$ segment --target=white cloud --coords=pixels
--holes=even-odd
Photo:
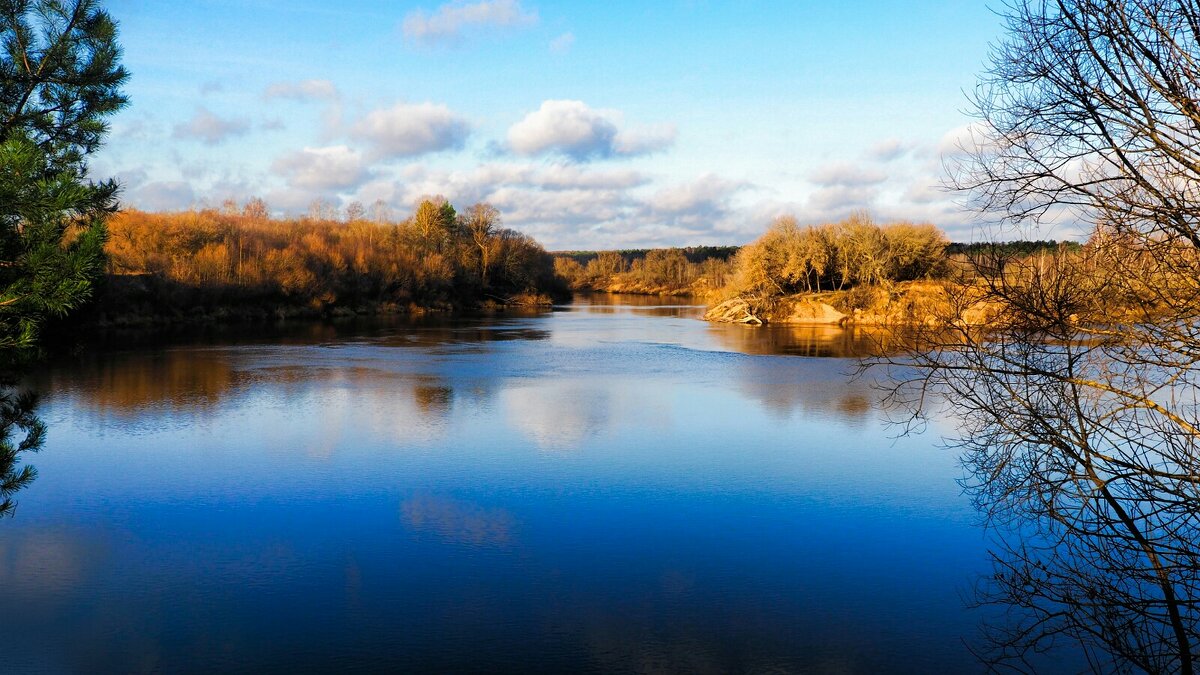
[[[467,32],[490,28],[515,28],[535,25],[539,19],[536,11],[526,11],[518,0],[482,0],[472,3],[457,1],[444,4],[431,13],[421,9],[413,10],[404,19],[401,28],[405,40],[411,43],[429,45],[459,43]]]
[[[305,214],[314,201],[319,198],[333,201],[335,195],[330,193],[314,193],[312,189],[285,188],[267,191],[263,197],[272,210],[278,209],[287,214]]]
[[[899,181],[882,186],[822,188],[797,198],[749,200],[764,187],[709,174],[690,181],[656,188],[650,177],[634,171],[593,171],[586,165],[547,165],[492,164],[465,170],[436,169],[418,164],[373,171],[354,151],[337,146],[293,153],[276,160],[274,171],[285,178],[285,184],[274,190],[208,180],[153,183],[126,190],[128,205],[149,210],[178,210],[195,204],[218,203],[226,196],[262,195],[272,207],[291,213],[303,212],[318,197],[343,205],[354,199],[368,205],[382,199],[398,218],[410,213],[421,196],[440,193],[461,207],[483,200],[500,209],[504,225],[531,235],[551,250],[622,248],[745,243],[759,236],[775,216],[794,213],[805,224],[831,223],[865,207],[881,223],[903,220],[934,223],[958,241],[980,238],[974,213],[958,208],[948,195],[939,201],[935,192]],[[1072,236],[1060,228],[1054,236]]]
[[[669,148],[674,144],[677,134],[677,128],[671,124],[620,131],[614,141],[614,154],[629,156],[648,154]]]
[[[112,125],[112,136],[126,141],[149,141],[166,136],[166,127],[146,114],[136,118],[121,117]]]
[[[911,145],[900,140],[892,138],[881,141],[875,144],[868,152],[868,156],[878,161],[885,162],[889,162],[901,158],[912,149]]]
[[[693,241],[704,240],[698,243],[729,243],[730,237],[748,225],[745,215],[735,205],[736,196],[755,187],[747,182],[728,179],[709,173],[687,182],[662,188],[644,202],[638,221],[658,226],[650,229],[662,240]]]
[[[713,216],[724,213],[727,209],[728,201],[733,195],[750,186],[744,182],[729,180],[710,173],[702,176],[693,181],[665,188],[655,193],[650,202],[653,212],[679,215],[694,214]]]
[[[664,149],[673,144],[676,134],[673,125],[637,130],[621,130],[619,124],[621,116],[619,112],[592,109],[580,100],[545,100],[539,109],[528,114],[508,130],[507,139],[509,149],[518,154],[530,156],[549,154],[557,154],[576,161],[645,154]]]
[[[749,240],[768,221],[750,222],[736,201],[753,185],[709,174],[687,182],[654,190],[650,177],[633,170],[596,169],[588,165],[564,164],[531,166],[514,163],[496,163],[465,170],[447,170],[409,164],[388,179],[382,176],[363,185],[352,197],[367,204],[381,198],[398,213],[410,212],[413,204],[424,194],[441,194],[460,207],[484,200],[500,209],[505,224],[535,237],[549,248],[622,248],[660,245],[716,244]]]
[[[199,106],[190,121],[175,125],[172,136],[178,139],[198,140],[208,145],[215,145],[236,136],[244,135],[250,128],[250,123],[244,119],[223,119],[202,106]]]
[[[936,154],[948,158],[966,155],[986,147],[990,142],[986,134],[986,127],[981,122],[973,122],[955,128],[947,132],[939,142],[936,148]]]
[[[286,178],[291,187],[301,189],[318,191],[341,190],[355,187],[366,181],[371,175],[361,153],[343,145],[315,148],[307,147],[300,151],[286,154],[276,159],[272,166],[273,172]]]
[[[577,166],[560,164],[532,171],[528,184],[547,189],[625,189],[637,187],[648,183],[649,179],[640,173],[632,170],[611,170],[607,171],[593,170],[584,170]]]
[[[157,181],[145,183],[127,191],[123,202],[141,210],[154,212],[183,210],[189,207],[197,201],[197,197],[190,183],[181,181]]]
[[[330,80],[316,79],[309,79],[295,82],[278,82],[270,84],[264,91],[263,96],[266,100],[279,99],[285,99],[305,102],[327,100],[337,100],[340,95],[335,85]]]
[[[425,102],[418,104],[398,103],[390,108],[374,110],[352,126],[350,133],[353,138],[370,143],[372,156],[390,158],[415,156],[445,150],[462,148],[470,132],[470,123],[444,105]]]
[[[571,32],[566,32],[552,40],[549,45],[549,50],[553,53],[560,54],[564,54],[570,51],[576,40],[575,35]]]
[[[913,204],[929,204],[947,201],[951,195],[944,188],[930,180],[918,180],[910,185],[904,192],[904,200]]]
[[[510,128],[507,135],[509,147],[518,154],[535,155],[555,151],[578,160],[587,159],[594,156],[607,156],[612,154],[617,128],[607,117],[593,110],[581,101],[546,100],[538,110],[530,113]]]
[[[822,220],[833,220],[846,216],[852,211],[872,208],[879,193],[878,189],[869,185],[857,185],[835,184],[817,190],[810,195],[808,202],[808,206],[811,213],[820,215]]]
[[[810,179],[814,184],[824,187],[859,187],[879,184],[887,180],[888,174],[877,168],[869,168],[847,163],[834,163],[822,166],[811,174]]]
[[[606,218],[604,204],[624,200],[627,192],[647,184],[650,179],[634,170],[589,170],[573,165],[532,166],[513,164],[490,164],[462,171],[435,170],[421,165],[408,165],[393,179],[381,178],[363,185],[355,197],[366,203],[382,198],[400,210],[406,209],[425,194],[442,194],[456,204],[464,205],[480,201],[489,201],[504,209],[506,221],[525,222],[527,217],[583,223],[588,218],[601,219]],[[532,215],[539,205],[546,205],[546,212]]]

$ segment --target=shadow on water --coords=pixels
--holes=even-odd
[[[89,349],[58,356],[49,366],[24,378],[35,390],[74,395],[92,412],[125,419],[160,410],[209,413],[262,385],[277,385],[294,394],[296,387],[321,381],[340,380],[368,390],[378,386],[408,388],[420,409],[430,411],[447,410],[454,392],[434,374],[397,372],[369,362],[361,365],[335,351],[358,345],[409,350],[422,356],[445,350],[470,350],[504,342],[548,340],[551,332],[530,322],[545,311],[470,317],[376,317],[333,322],[299,322],[215,327],[182,332],[176,329],[101,331]],[[299,356],[306,365],[293,362]]]
[[[516,308],[501,312],[460,315],[439,314],[362,316],[326,320],[306,319],[267,322],[186,324],[121,328],[106,328],[90,331],[86,337],[86,343],[78,344],[62,338],[55,340],[55,350],[61,354],[103,351],[111,352],[135,349],[143,350],[163,347],[232,346],[291,346],[329,344],[353,339],[396,338],[396,343],[423,346],[451,342],[487,342],[518,339],[545,339],[548,334],[531,327],[531,321],[549,315],[551,310],[544,308]]]
[[[699,314],[703,314],[704,302],[699,299],[688,296],[668,296],[616,293],[594,293],[577,293],[573,296],[572,307],[581,308],[586,308],[590,311],[595,311],[607,307],[627,309],[632,308],[693,308],[699,310]]]
[[[450,380],[435,373],[393,371],[370,365],[358,365],[351,359],[306,365],[279,363],[267,357],[261,359],[232,350],[182,348],[148,353],[125,353],[83,359],[27,378],[27,382],[42,390],[53,392],[54,398],[68,400],[91,415],[93,425],[137,426],[142,420],[158,428],[165,418],[186,425],[217,417],[264,393],[282,399],[294,399],[325,391],[331,386],[353,391],[362,404],[382,405],[399,398],[412,402],[408,413],[427,421],[443,419],[453,407],[456,391]],[[477,385],[465,393],[477,398],[490,396],[489,392]]]

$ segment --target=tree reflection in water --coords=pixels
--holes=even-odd
[[[30,465],[21,463],[23,454],[39,451],[44,441],[46,429],[44,423],[35,415],[36,395],[8,383],[0,385],[0,517],[12,515],[16,507],[15,495],[36,478],[36,470]]]
[[[1156,368],[1147,354],[1135,359],[1126,341],[1080,340],[1065,332],[1060,335],[1013,330],[982,335],[964,328],[953,341],[939,335],[927,348],[890,361],[894,374],[908,373],[891,395],[912,410],[958,423],[953,442],[961,451],[967,474],[963,484],[987,523],[992,540],[994,573],[977,586],[978,604],[1002,608],[1001,618],[985,626],[978,654],[997,672],[1034,672],[1033,657],[1070,642],[1082,649],[1089,667],[1096,672],[1192,673],[1200,634],[1200,436],[1196,434],[1197,392],[1190,370]]]

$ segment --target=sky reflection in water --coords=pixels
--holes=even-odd
[[[846,357],[857,348],[856,337],[827,329],[757,331],[696,321],[700,309],[641,299],[603,298],[541,315],[448,321],[401,321],[304,329],[283,335],[197,338],[189,345],[94,353],[33,377],[51,435],[43,452],[30,458],[42,475],[18,499],[16,518],[0,522],[0,613],[17,618],[0,635],[0,645],[19,671],[72,672],[236,669],[291,672],[360,668],[452,671],[611,670],[646,672],[959,672],[979,669],[961,642],[978,619],[964,609],[961,594],[986,567],[984,539],[957,485],[956,459],[931,436],[891,439],[865,382],[849,380],[847,358],[792,358],[778,353]]]

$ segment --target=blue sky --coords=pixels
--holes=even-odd
[[[343,208],[351,202],[382,203],[399,218],[424,194],[442,194],[459,206],[487,200],[499,207],[507,225],[531,234],[552,249],[743,243],[755,237],[774,216],[789,212],[808,224],[826,221],[865,207],[879,219],[908,219],[937,223],[959,240],[976,237],[971,215],[936,188],[942,178],[942,158],[972,120],[962,111],[992,42],[1001,36],[1001,21],[980,2],[884,1],[863,2],[666,0],[631,2],[508,0],[425,1],[203,0],[183,3],[136,0],[111,0],[106,5],[120,24],[132,105],[113,120],[113,133],[92,164],[96,175],[120,177],[127,205],[151,210],[180,209],[260,196],[278,213],[302,213],[318,197]]]

